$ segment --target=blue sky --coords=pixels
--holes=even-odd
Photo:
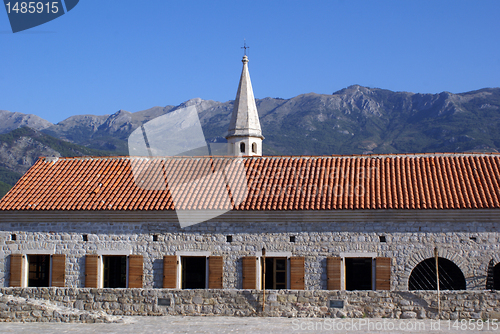
[[[287,98],[310,92],[329,94],[353,84],[415,93],[462,92],[500,85],[500,1],[424,1],[347,1],[292,1],[246,1],[82,0],[73,10],[57,19],[26,31],[12,34],[5,9],[0,9],[0,109],[35,114],[55,123],[75,114],[110,114],[122,109],[134,112],[157,106],[176,105],[195,97],[220,101],[234,100],[241,69],[242,46],[244,37],[249,45],[249,67],[256,98],[273,97]]]

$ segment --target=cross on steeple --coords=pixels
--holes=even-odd
[[[244,49],[244,55],[246,56],[247,49],[249,48],[246,44],[246,39],[244,39],[244,46],[240,48]]]

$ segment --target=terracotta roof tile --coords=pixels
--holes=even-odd
[[[40,158],[34,165],[0,201],[0,210],[155,210],[192,209],[279,210],[401,209],[449,209],[472,208],[500,208],[500,154],[447,154],[424,154],[300,157],[249,157],[241,158],[219,157],[175,158],[105,157],[81,158]],[[235,187],[243,182],[244,187]]]

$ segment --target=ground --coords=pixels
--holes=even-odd
[[[247,333],[265,333],[282,334],[305,333],[418,333],[432,334],[437,333],[471,333],[482,332],[486,333],[500,332],[500,326],[496,323],[482,323],[482,321],[468,321],[464,320],[459,322],[442,320],[406,320],[384,319],[340,319],[247,317],[224,317],[168,316],[150,317],[124,317],[122,323],[80,324],[58,323],[0,323],[0,333],[35,333],[39,334],[52,333],[68,333],[73,334],[86,333],[118,333],[122,334],[133,333]]]

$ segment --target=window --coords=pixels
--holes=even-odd
[[[240,153],[245,153],[245,143],[240,143]]]
[[[163,288],[204,289],[208,286],[209,289],[222,289],[224,285],[223,283],[224,261],[222,256],[199,256],[190,254],[185,256],[165,255],[163,261]]]
[[[345,286],[346,290],[372,290],[372,258],[345,258],[345,280],[346,278]]]
[[[190,256],[181,257],[181,266],[182,270],[181,279],[182,284],[181,287],[183,289],[206,289],[206,257]]]
[[[262,274],[262,284],[264,284],[264,275],[265,277],[265,289],[287,289],[287,258],[281,257],[265,257],[265,276],[263,271]],[[261,270],[264,270],[263,266]]]
[[[409,290],[436,290],[437,286],[436,267],[435,258],[428,258],[417,265],[412,271],[408,282]],[[463,274],[459,267],[449,260],[444,258],[438,258],[439,284],[440,289],[445,290],[466,290],[466,282]]]
[[[253,153],[257,153],[257,145],[254,141],[254,143],[252,143],[252,151]]]
[[[124,255],[116,254],[110,255],[87,254],[85,257],[85,287],[90,288],[143,288],[143,255]]]
[[[127,288],[127,256],[115,255],[110,256],[103,256],[103,288]]]
[[[346,254],[352,257],[328,257],[326,263],[326,272],[327,276],[326,287],[329,290],[391,290],[391,263],[392,259],[387,257],[376,257],[376,254],[371,258],[359,256],[363,254]]]
[[[28,263],[28,287],[49,287],[50,271],[50,255],[27,255]]]

